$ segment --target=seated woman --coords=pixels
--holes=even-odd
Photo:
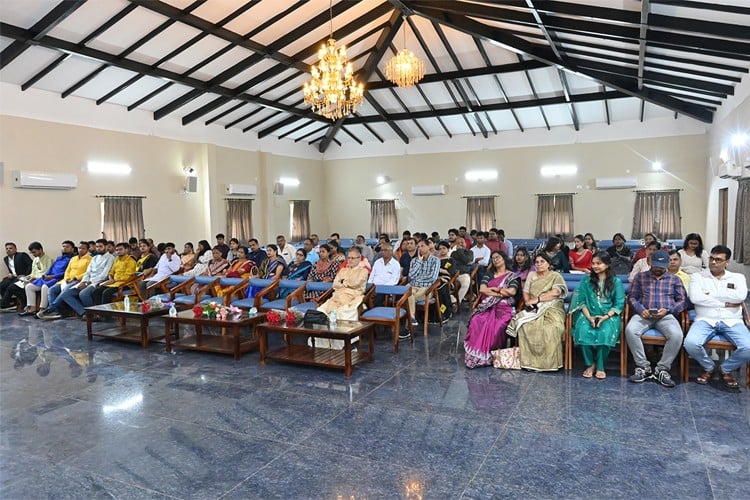
[[[546,254],[550,259],[551,266],[552,266],[551,270],[559,272],[569,272],[569,257],[561,249],[563,245],[563,241],[557,237],[549,237],[542,252]]]
[[[212,250],[212,258],[208,263],[205,271],[201,276],[217,277],[225,275],[225,272],[229,266],[229,262],[222,257],[222,248],[218,246],[214,246]],[[196,294],[201,285],[196,283],[191,286],[190,293],[192,294]],[[217,287],[217,295],[221,295],[218,291],[221,287]]]
[[[507,333],[518,338],[522,368],[535,371],[557,371],[563,366],[562,342],[565,328],[565,313],[562,301],[568,292],[565,282],[560,274],[551,270],[551,258],[543,251],[535,257],[534,264],[537,270],[530,272],[523,290],[524,309],[515,315],[509,326]]]
[[[321,282],[332,282],[334,279],[339,269],[339,265],[337,261],[330,259],[331,246],[327,243],[319,246],[319,260],[312,267],[308,276],[308,281]],[[321,291],[310,291],[305,294],[305,300],[312,300],[325,293]]]
[[[195,265],[197,256],[194,250],[193,244],[190,242],[185,242],[183,252],[180,256],[181,261],[181,265],[183,272],[192,269]]]
[[[658,240],[655,235],[651,233],[646,233],[643,238],[644,244],[635,254],[632,259],[632,263],[634,266],[636,262],[647,257],[647,253],[646,250],[650,242]]]
[[[402,255],[407,251],[406,246],[407,248],[407,241],[406,239],[402,239],[399,244],[398,249],[394,252],[394,256],[395,256],[397,260],[400,260]]]
[[[444,322],[451,318],[453,311],[451,296],[451,291],[448,283],[453,276],[458,273],[458,267],[455,261],[449,254],[450,243],[447,241],[440,241],[437,246],[438,257],[440,261],[439,278],[441,283],[437,291],[440,302],[442,318]]]
[[[574,249],[569,254],[570,270],[579,271],[588,273],[591,269],[593,255],[591,251],[585,248],[584,235],[576,235],[574,239]]]
[[[188,271],[187,271],[182,274],[189,276],[198,276],[207,274],[209,260],[210,262],[213,257],[213,255],[211,247],[207,240],[200,240],[198,244],[198,248],[196,252],[197,260],[194,267]]]
[[[228,246],[229,246],[229,250],[226,257],[227,261],[231,264],[237,258],[238,248],[240,247],[240,243],[238,239],[233,237],[234,238],[230,238]]]
[[[632,252],[625,244],[626,240],[622,233],[616,233],[612,238],[613,245],[607,248],[607,252],[611,258],[612,266],[616,275],[624,275],[629,274],[632,269]]]
[[[513,310],[518,292],[521,287],[520,279],[516,274],[509,270],[510,260],[503,252],[496,250],[491,253],[491,262],[484,275],[480,287],[480,292],[484,297],[472,314],[464,342],[465,354],[465,364],[467,368],[473,368],[492,365],[492,358],[491,351],[497,349],[505,347],[506,337],[506,329],[513,316]]]
[[[150,251],[150,247],[147,242],[143,241],[139,242],[140,257],[136,261],[136,273],[142,273],[146,274],[148,270],[154,269],[158,262],[158,258]]]
[[[294,260],[285,270],[282,276],[286,279],[306,281],[311,270],[312,265],[310,261],[306,260],[307,252],[304,248],[296,249]]]
[[[339,242],[336,240],[331,240],[328,244],[330,248],[329,259],[332,261],[336,261],[340,267],[346,263],[347,259],[346,255],[342,253]]]
[[[259,277],[265,279],[272,279],[281,278],[282,275],[286,267],[286,262],[279,254],[278,246],[274,244],[268,244],[266,249],[267,257],[262,263],[259,270]]]
[[[574,343],[580,347],[587,367],[583,373],[583,377],[590,378],[595,374],[597,379],[606,379],[605,364],[611,348],[615,347],[620,336],[622,325],[620,318],[624,307],[625,299],[624,287],[621,281],[615,274],[611,266],[611,257],[605,252],[598,252],[593,258],[591,274],[583,278],[573,296],[569,311],[573,316],[572,336]]]
[[[589,250],[594,254],[598,252],[598,246],[594,237],[592,233],[589,232],[584,234],[584,247]]]
[[[696,233],[691,233],[686,236],[683,244],[683,248],[678,251],[681,257],[682,262],[681,266],[681,270],[688,274],[699,272],[708,267],[708,252],[704,249],[702,239],[700,235]]]
[[[224,275],[230,278],[248,278],[252,276],[257,276],[258,270],[254,262],[248,258],[249,252],[247,248],[241,246],[236,249],[236,258],[227,269]]]
[[[515,252],[511,269],[519,278],[521,281],[521,286],[526,280],[529,272],[537,270],[532,264],[532,261],[529,252],[525,247],[522,246],[517,248]]]

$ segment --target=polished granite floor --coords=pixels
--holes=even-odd
[[[350,380],[340,372],[271,362],[261,367],[257,353],[246,354],[238,363],[226,356],[192,352],[165,353],[163,343],[148,347],[102,339],[87,342],[84,323],[74,320],[47,322],[10,314],[0,315],[0,498],[239,498],[350,499],[409,498],[689,498],[750,499],[750,391],[729,392],[717,385],[680,384],[671,391],[651,382],[635,385],[617,376],[614,356],[607,380],[581,379],[580,372],[539,374],[487,369],[465,370],[460,342],[468,315],[464,315],[393,353],[386,337],[377,340],[375,362],[356,367]],[[29,350],[22,339],[38,347]]]

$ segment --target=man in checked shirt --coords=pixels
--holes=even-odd
[[[440,265],[440,261],[436,256],[432,255],[426,242],[422,240],[418,243],[417,250],[417,254],[411,259],[410,266],[408,273],[408,279],[409,283],[412,287],[412,293],[408,299],[411,316],[412,325],[417,325],[416,315],[416,302],[425,299],[426,291],[438,279]]]
[[[679,322],[676,317],[685,309],[687,304],[685,288],[678,277],[668,272],[669,254],[663,250],[658,250],[651,255],[651,269],[636,275],[631,285],[628,301],[634,314],[626,326],[625,333],[628,345],[636,365],[635,374],[628,378],[630,382],[639,383],[653,378],[664,387],[674,387],[675,384],[669,373],[673,361],[679,354],[683,339],[683,333]],[[651,328],[658,330],[667,339],[661,358],[657,364],[653,375],[651,366],[645,354],[641,336]]]

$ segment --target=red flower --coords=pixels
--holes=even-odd
[[[192,312],[193,311],[195,317],[199,317],[201,316],[203,312],[203,308],[200,306],[197,305],[192,308]]]

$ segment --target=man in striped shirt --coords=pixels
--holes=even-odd
[[[651,269],[636,275],[631,285],[628,301],[634,314],[628,323],[625,330],[626,338],[636,366],[635,373],[628,380],[632,382],[639,383],[654,377],[663,387],[674,387],[675,384],[669,373],[672,363],[679,353],[682,345],[683,333],[679,322],[676,317],[685,309],[687,304],[685,288],[678,277],[668,272],[669,254],[663,250],[658,250],[651,255]],[[657,364],[653,375],[651,366],[645,354],[641,336],[652,328],[657,330],[667,339],[661,358]]]

